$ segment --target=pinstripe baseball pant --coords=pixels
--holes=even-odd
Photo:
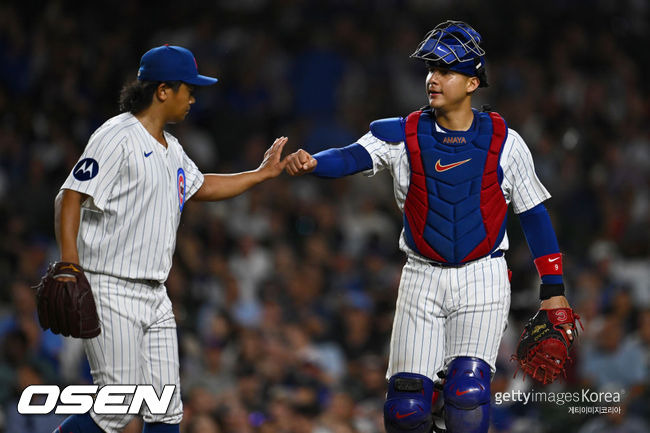
[[[421,374],[435,380],[437,372],[444,369],[451,360],[460,356],[478,357],[487,362],[494,372],[499,344],[506,326],[510,304],[510,287],[505,257],[486,257],[460,267],[440,267],[410,255],[401,276],[391,339],[387,379],[399,372],[408,372]]]
[[[183,410],[180,393],[178,346],[175,322],[171,302],[167,295],[164,283],[128,280],[102,274],[87,272],[87,277],[91,285],[101,324],[102,333],[93,339],[83,340],[86,354],[88,358],[94,383],[100,386],[111,384],[152,384],[159,396],[164,385],[175,384],[176,388],[166,415],[151,415],[145,403],[140,413],[146,422],[177,424],[181,422]],[[135,415],[100,415],[91,410],[92,419],[106,432],[120,432]]]

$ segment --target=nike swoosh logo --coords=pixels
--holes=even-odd
[[[552,259],[550,257],[548,260],[549,262],[553,262],[559,259],[561,257],[557,257]]]
[[[445,165],[441,164],[440,159],[436,162],[435,166],[435,170],[438,172],[443,172],[459,166],[471,160],[471,158],[465,160]]]
[[[63,266],[58,270],[71,269],[76,272],[80,272],[79,271],[75,266],[71,265],[67,265]]]
[[[459,396],[461,396],[470,392],[472,391],[470,390],[462,391],[462,392],[457,389],[456,391],[456,395]]]
[[[396,418],[398,419],[402,419],[411,415],[415,414],[417,412],[415,411],[408,413],[403,415],[398,412],[396,414]]]
[[[145,157],[149,157],[153,152],[154,151],[150,151],[148,152],[144,152],[144,155]]]

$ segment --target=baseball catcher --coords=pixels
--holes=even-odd
[[[509,204],[518,216],[541,278],[540,297],[542,313],[539,317],[549,323],[534,322],[521,348],[528,373],[537,377],[557,373],[544,362],[563,368],[571,338],[563,328],[575,321],[564,292],[561,254],[550,217],[543,203],[550,195],[536,175],[532,156],[522,137],[508,126],[502,115],[487,109],[479,110],[472,108],[472,97],[479,88],[488,86],[485,52],[480,34],[468,24],[460,21],[444,21],[428,33],[411,57],[423,61],[426,68],[424,84],[428,105],[407,115],[376,120],[369,125],[369,132],[347,147],[335,146],[312,155],[301,149],[288,156],[287,171],[290,175],[312,174],[325,178],[338,178],[357,173],[370,176],[387,169],[392,176],[396,202],[403,215],[403,228],[398,244],[408,257],[400,279],[390,346],[389,363],[386,375],[388,387],[384,409],[384,425],[388,433],[427,433],[442,428],[435,406],[442,401],[445,430],[450,433],[487,433],[490,425],[491,378],[495,371],[499,344],[506,328],[511,293],[504,251],[510,247],[506,232],[506,217]],[[439,371],[445,379],[442,388],[437,390],[434,379]],[[556,339],[549,338],[555,331],[562,335]]]
[[[582,325],[579,315],[570,308],[556,308],[554,309],[540,309],[527,323],[521,336],[517,349],[517,353],[512,357],[519,362],[519,368],[524,371],[524,376],[529,375],[534,379],[543,384],[552,383],[560,373],[565,374],[565,366],[569,356],[569,352],[574,339],[577,335],[576,320]]]
[[[40,325],[45,330],[50,329],[55,334],[77,338],[93,338],[100,334],[100,326],[95,303],[93,297],[90,284],[87,279],[81,266],[77,264],[66,262],[57,262],[50,265],[46,273],[36,287],[37,309]]]

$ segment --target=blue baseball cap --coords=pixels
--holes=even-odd
[[[204,76],[198,74],[198,67],[193,54],[188,50],[182,47],[165,44],[165,45],[151,49],[142,56],[137,77],[139,81],[180,81],[190,84],[200,86],[212,85],[218,81],[216,78]]]

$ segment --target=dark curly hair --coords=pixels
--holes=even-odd
[[[145,81],[135,80],[126,84],[125,84],[121,90],[119,100],[119,108],[121,112],[129,112],[133,114],[136,114],[147,108],[151,105],[155,91],[162,82],[158,81]],[[180,81],[163,82],[174,91],[178,90],[182,82]]]

